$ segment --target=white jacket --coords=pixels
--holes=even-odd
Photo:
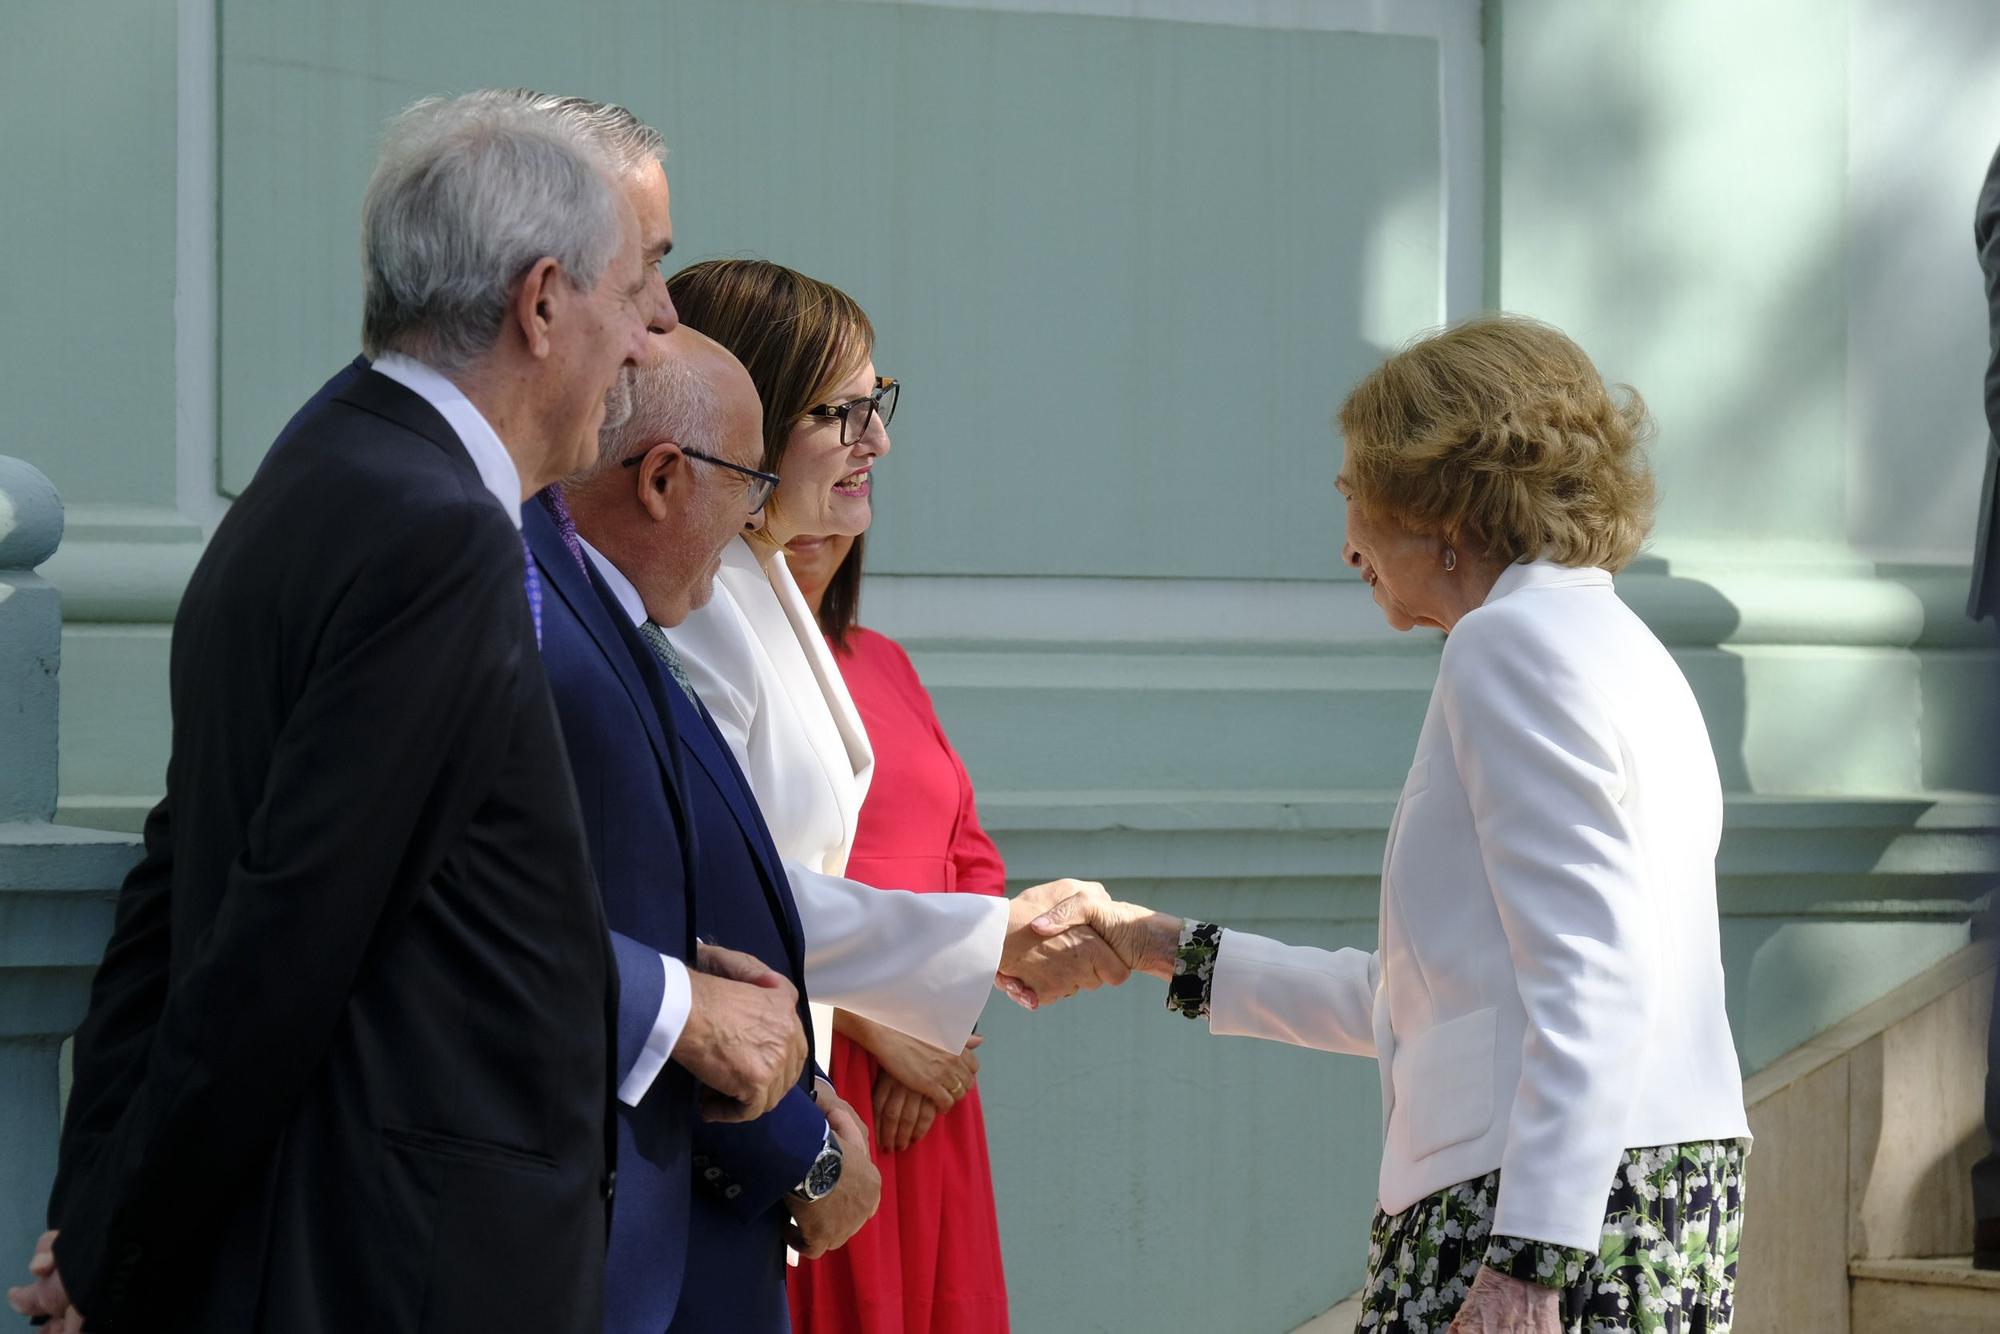
[[[1695,697],[1664,647],[1616,595],[1609,573],[1540,561],[1508,568],[1485,601],[1452,630],[1385,852],[1378,951],[1326,951],[1225,931],[1212,980],[1211,1030],[1379,1058],[1385,1138],[1378,1198],[1390,1215],[1449,1185],[1502,1171],[1494,1232],[1596,1250],[1616,1164],[1627,1147],[1748,1136],[1738,1063],[1725,1013],[1714,868],[1722,821],[1721,785]]]
[[[806,977],[822,1061],[831,1047],[830,1006],[845,1008],[953,1052],[961,1051],[989,996],[1000,958],[1008,914],[1006,900],[987,895],[923,894],[873,888],[842,877],[874,763],[866,732],[820,630],[779,552],[765,564],[741,537],[725,548],[712,600],[666,634],[683,659],[691,682],[744,771],[785,867],[804,931]]]

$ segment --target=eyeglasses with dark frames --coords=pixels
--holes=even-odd
[[[892,377],[876,376],[876,389],[869,395],[846,403],[819,405],[806,410],[804,416],[825,419],[839,419],[842,423],[840,443],[846,447],[858,443],[866,433],[875,414],[879,412],[885,427],[893,417],[899,393],[899,382]]]
[[[750,504],[749,513],[755,514],[761,511],[780,480],[777,475],[735,464],[690,447],[676,444],[683,456],[710,464],[742,475],[750,480],[749,498]],[[620,467],[635,467],[647,457],[649,450],[622,461]]]

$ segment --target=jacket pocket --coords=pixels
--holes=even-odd
[[[419,1129],[397,1125],[385,1125],[380,1133],[390,1144],[433,1157],[471,1164],[540,1172],[552,1172],[556,1166],[554,1159],[546,1154],[441,1131]]]
[[[1396,1116],[1406,1121],[1405,1132],[1411,1155],[1420,1158],[1481,1135],[1489,1129],[1493,1118],[1496,1023],[1496,1010],[1487,1008],[1447,1021],[1397,1046],[1392,1068]]]
[[[607,1214],[598,1171],[583,1162],[557,1161],[542,1153],[447,1132],[391,1125],[380,1131],[386,1148],[383,1182],[396,1204],[394,1237],[408,1248],[394,1320],[372,1320],[364,1328],[400,1334],[441,1334],[538,1329],[599,1330]]]

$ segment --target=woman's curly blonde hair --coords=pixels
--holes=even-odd
[[[1569,566],[1619,570],[1637,554],[1651,527],[1655,491],[1642,449],[1653,430],[1642,399],[1627,385],[1609,391],[1589,357],[1568,336],[1541,322],[1506,314],[1482,315],[1413,341],[1361,381],[1344,402],[1337,417],[1348,447],[1345,474],[1355,502],[1423,534],[1441,537],[1507,563],[1544,558]]]

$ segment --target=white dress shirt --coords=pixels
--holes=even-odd
[[[1748,1137],[1738,1062],[1725,1011],[1714,866],[1724,810],[1715,762],[1697,702],[1667,649],[1618,598],[1609,573],[1539,561],[1506,569],[1482,606],[1463,617],[1447,638],[1434,691],[1386,846],[1377,951],[1325,951],[1226,930],[1214,962],[1210,1030],[1378,1057],[1385,1133],[1378,1202],[1392,1216],[1433,1192],[1501,1170],[1493,1232],[1596,1251],[1615,1168],[1625,1148]]]
[[[779,552],[762,561],[741,537],[726,546],[710,602],[667,631],[692,683],[733,752],[753,791],[786,869],[806,938],[806,976],[815,1016],[816,1042],[830,1043],[830,1006],[839,1006],[949,1051],[961,1051],[987,1000],[1000,959],[1008,918],[1007,900],[987,895],[917,893],[868,887],[842,875],[874,761],[867,734],[809,606]]]

